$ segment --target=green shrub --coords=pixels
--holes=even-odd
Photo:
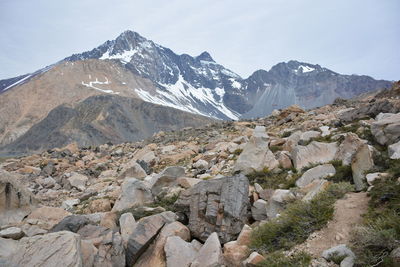
[[[327,224],[328,221],[332,219],[334,212],[334,204],[336,200],[352,189],[351,185],[347,183],[331,184],[326,190],[320,193],[313,199],[309,202],[305,202],[298,200],[293,203],[289,204],[279,217],[269,221],[261,226],[253,230],[251,237],[251,247],[265,253],[268,253],[283,249],[289,249],[295,245],[304,242],[312,232],[320,229]]]
[[[243,152],[243,149],[237,148],[239,149],[236,149],[233,153],[233,154],[238,156],[239,155]]]
[[[352,172],[351,166],[349,164],[348,166],[344,165],[343,165],[341,160],[335,160],[330,162],[335,168],[336,172],[334,176],[328,178],[328,180],[329,180],[336,183],[341,182],[346,182],[353,183]]]
[[[310,255],[305,252],[300,252],[290,256],[287,256],[283,253],[279,251],[266,255],[265,260],[257,266],[264,267],[308,267],[312,259]]]
[[[332,142],[332,135],[328,135],[326,136],[320,136],[312,138],[308,141],[308,144],[314,141],[327,143]]]
[[[285,138],[289,137],[292,133],[292,131],[284,131],[281,137],[284,138]]]
[[[179,194],[174,194],[173,196],[169,197],[165,197],[161,199],[158,199],[153,203],[148,206],[152,207],[161,207],[168,211],[175,211],[174,204],[178,199],[179,198]]]
[[[278,151],[280,151],[284,148],[281,146],[270,146],[269,149],[274,153]]]
[[[363,226],[359,227],[353,232],[352,239],[352,248],[357,257],[357,263],[361,266],[395,266],[388,256],[390,252],[400,244],[400,184],[396,181],[397,176],[379,179],[374,182],[373,187],[369,193],[370,197],[368,212],[364,216],[364,222]],[[393,162],[390,162],[391,168],[397,169],[397,161],[393,166]]]
[[[268,168],[264,168],[262,171],[254,172],[247,175],[248,178],[251,184],[257,183],[261,185],[264,189],[277,189],[281,188],[282,189],[288,189],[295,186],[295,182],[297,179],[299,175],[295,173],[290,176],[289,177],[288,172],[284,171],[283,171],[279,173],[275,173],[268,170]]]

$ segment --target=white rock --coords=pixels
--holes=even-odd
[[[221,266],[223,263],[223,256],[220,241],[219,241],[217,233],[214,232],[209,236],[196,257],[193,261],[191,265],[191,267],[208,267]]]
[[[0,231],[0,237],[7,238],[9,238],[17,240],[24,236],[24,234],[20,227],[10,227]]]
[[[198,161],[193,164],[193,167],[197,169],[208,169],[208,164],[209,166],[208,162],[202,159],[199,159]]]
[[[267,219],[267,203],[265,200],[259,199],[255,202],[254,202],[252,207],[251,208],[252,216],[255,220],[259,221]]]
[[[387,173],[370,173],[366,175],[366,179],[368,184],[371,186],[376,179],[384,178],[389,176],[389,174]]]
[[[399,159],[400,157],[400,141],[398,142],[388,146],[388,152],[391,159]]]
[[[299,188],[304,187],[306,186],[315,180],[317,180],[329,177],[335,175],[336,171],[333,165],[331,164],[323,164],[325,165],[320,165],[310,169],[305,172],[296,182],[296,186],[301,187]]]
[[[370,170],[374,167],[374,163],[373,161],[372,154],[367,144],[363,144],[357,151],[357,152],[354,157],[353,161],[351,165],[353,177],[353,180],[355,185],[355,189],[358,191],[363,190],[366,186],[366,178],[365,173]]]
[[[167,238],[166,243],[164,247],[166,258],[167,267],[173,267],[177,266],[182,267],[189,267],[194,259],[198,254],[199,248],[191,243],[185,241],[178,236],[171,236]]]
[[[320,129],[322,133],[321,136],[324,137],[330,135],[330,129],[329,131],[330,127],[328,126],[322,126],[318,128]]]
[[[245,175],[253,172],[262,171],[265,167],[271,170],[278,167],[279,163],[272,152],[268,146],[268,142],[262,137],[255,137],[253,136],[244,148],[242,152],[239,156],[235,165],[234,171],[242,171]]]
[[[71,199],[63,201],[62,205],[60,206],[64,209],[68,211],[70,211],[74,209],[72,208],[80,203],[80,200],[78,199]]]
[[[305,167],[311,164],[320,163],[326,163],[334,159],[338,149],[337,143],[325,143],[313,141],[309,145],[305,146],[298,146],[293,149],[291,155],[293,162],[294,167],[298,170],[300,170]]]
[[[11,257],[9,260],[17,266],[42,266],[44,267],[59,266],[61,261],[63,266],[82,266],[82,261],[80,247],[81,240],[79,235],[68,231],[61,231],[59,232],[51,233],[39,236],[24,238],[19,242],[18,252]]]
[[[137,224],[132,214],[131,212],[122,214],[119,220],[120,230],[121,236],[123,240],[125,247],[129,239],[129,237],[134,231]]]
[[[84,191],[86,187],[86,184],[88,180],[88,178],[84,175],[74,172],[70,174],[72,175],[68,178],[69,183],[70,181],[71,186],[76,188],[82,191]]]
[[[11,239],[1,238],[0,236],[0,260],[3,259],[5,259],[9,257],[15,253],[17,251],[18,247],[18,241]],[[0,262],[1,264],[1,260]]]
[[[141,205],[152,202],[153,198],[150,189],[146,183],[137,179],[133,178],[129,178],[124,180],[121,187],[121,194],[117,200],[112,210],[113,211],[121,211],[132,207],[136,205]]]

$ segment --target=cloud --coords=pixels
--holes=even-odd
[[[254,0],[244,1],[210,0],[188,1],[179,0],[163,1],[159,0],[145,1],[118,0],[114,1],[98,0],[64,1],[42,0],[2,0],[0,4],[0,22],[2,33],[0,37],[0,79],[34,71],[72,54],[92,49],[107,40],[114,38],[127,29],[131,29],[150,39],[177,52],[197,55],[206,50],[220,63],[245,77],[260,68],[267,69],[279,62],[294,59],[319,64],[341,73],[367,74],[376,78],[399,79],[400,57],[398,46],[400,39],[400,22],[397,15],[400,10],[400,2],[395,0],[378,1],[368,0],[339,0],[335,1],[289,0]]]

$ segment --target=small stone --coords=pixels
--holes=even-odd
[[[195,163],[193,165],[194,168],[199,169],[208,169],[208,162],[204,160],[201,159],[199,160]]]
[[[0,237],[6,238],[10,238],[16,240],[17,240],[23,237],[24,236],[24,232],[18,227],[10,227],[0,231]]]
[[[248,267],[253,267],[258,266],[261,262],[265,260],[265,258],[263,256],[256,252],[252,252],[248,258],[244,261],[243,262],[243,266]]]
[[[62,205],[60,206],[64,209],[68,211],[71,211],[75,208],[73,207],[77,205],[81,202],[80,201],[79,199],[71,199],[63,201]]]

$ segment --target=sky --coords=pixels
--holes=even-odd
[[[379,79],[400,80],[400,0],[339,0],[331,1],[309,0],[249,0],[245,1],[231,0],[150,0],[144,1],[130,0],[0,0],[0,80],[31,72],[56,62],[72,54],[90,50],[109,40],[114,39],[125,30],[133,30],[161,45],[169,48],[179,54],[185,53],[195,56],[207,50],[216,61],[245,78],[258,69],[268,69],[280,62],[294,60],[317,64],[343,74],[363,74]]]

